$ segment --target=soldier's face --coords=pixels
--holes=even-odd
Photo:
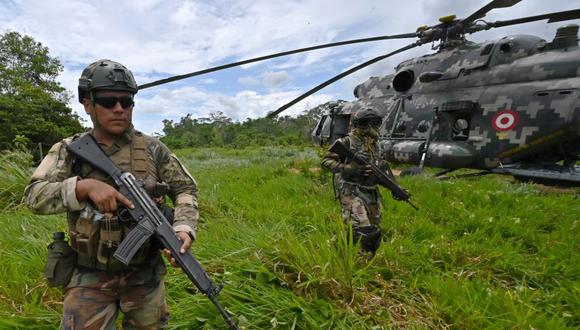
[[[130,126],[132,121],[132,114],[133,106],[131,93],[122,91],[97,91],[94,95],[94,103],[86,98],[83,103],[86,113],[90,115],[95,129],[99,130],[109,135],[116,136],[123,134]]]

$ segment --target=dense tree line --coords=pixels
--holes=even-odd
[[[63,138],[83,130],[80,119],[67,104],[71,96],[56,80],[63,67],[58,59],[50,56],[48,48],[28,36],[23,36],[16,32],[7,32],[0,36],[0,150],[9,149],[16,143],[31,147],[39,143],[50,145]]]
[[[243,122],[235,122],[221,112],[212,113],[209,118],[193,118],[189,115],[182,117],[177,123],[170,120],[163,120],[164,125],[162,141],[172,148],[197,147],[208,147],[212,146],[229,147],[261,146],[268,145],[300,145],[310,143],[310,131],[320,117],[320,108],[314,108],[296,117],[284,116],[271,119],[270,118],[248,119]]]
[[[10,149],[15,146],[33,148],[39,144],[48,147],[63,138],[85,130],[79,118],[68,105],[71,95],[56,79],[63,67],[58,59],[50,56],[48,48],[28,36],[24,36],[16,32],[8,32],[0,35],[0,150]],[[163,136],[161,138],[168,146],[174,148],[197,147],[234,147],[274,145],[298,145],[310,143],[310,131],[320,117],[322,107],[316,107],[296,117],[284,116],[271,119],[267,118],[249,119],[242,122],[235,122],[219,111],[210,114],[208,118],[194,118],[190,115],[183,117],[177,122],[170,120],[164,120]]]

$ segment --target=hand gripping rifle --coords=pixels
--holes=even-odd
[[[366,159],[354,153],[341,142],[337,139],[329,149],[330,151],[337,154],[341,157],[353,160],[361,164],[370,166],[373,173],[378,179],[380,185],[391,191],[396,200],[401,200],[406,202],[416,210],[419,209],[410,201],[411,195],[407,191],[400,186],[383,171],[377,166],[373,164]]]
[[[217,295],[222,287],[214,285],[200,264],[190,252],[180,253],[181,242],[168,221],[157,207],[155,202],[151,199],[142,186],[130,172],[124,172],[118,168],[104,152],[90,134],[86,134],[67,146],[67,150],[94,167],[110,176],[118,187],[120,192],[133,202],[135,207],[127,210],[137,224],[122,241],[113,256],[126,266],[145,241],[154,234],[166,248],[170,250],[173,257],[188,277],[200,291],[206,295],[217,308],[228,325],[230,329],[239,329],[221,305],[217,299]]]

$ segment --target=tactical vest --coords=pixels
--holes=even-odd
[[[95,210],[88,202],[86,207],[79,212],[70,212],[68,221],[71,246],[78,253],[77,264],[84,267],[100,269],[112,273],[122,272],[142,265],[147,261],[159,260],[155,257],[158,253],[154,238],[150,238],[141,248],[130,262],[129,266],[125,266],[112,256],[120,243],[132,228],[134,224],[132,221],[122,221],[123,217],[116,214],[103,214]],[[148,155],[146,147],[146,139],[141,132],[133,130],[131,134],[131,143],[122,147],[113,154],[109,156],[114,163],[124,171],[128,171],[134,174],[136,178],[144,182],[149,176],[157,180],[157,171],[155,165]],[[73,173],[83,178],[93,178],[115,186],[112,180],[100,171],[92,168],[89,164],[77,160],[73,161]]]
[[[373,155],[370,155],[364,151],[363,141],[350,134],[344,138],[344,141],[348,143],[347,146],[349,148],[355,153],[363,153],[368,156],[368,160],[374,164],[378,166],[378,162],[380,155],[380,151],[377,143],[374,144],[373,149]],[[347,179],[343,177],[343,181],[352,184],[360,185],[364,186],[369,187],[375,186],[378,182],[377,178],[373,174],[368,177],[360,176],[350,177]]]

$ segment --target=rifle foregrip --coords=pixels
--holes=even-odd
[[[151,229],[143,225],[143,222],[140,222],[134,227],[122,241],[116,250],[114,254],[114,258],[115,258],[127,266],[138,250],[153,233]]]

